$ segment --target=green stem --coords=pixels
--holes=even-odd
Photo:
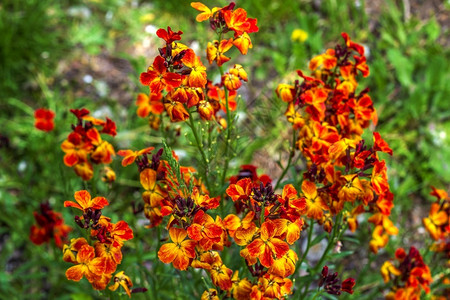
[[[292,139],[292,148],[289,154],[289,157],[288,162],[283,171],[275,186],[274,190],[278,190],[277,189],[282,181],[287,172],[291,165],[293,156],[294,156],[295,152],[295,148],[296,132],[297,131],[293,130]]]
[[[342,215],[342,210],[336,217],[336,222],[334,227],[333,228],[332,236],[328,243],[327,247],[324,252],[321,258],[314,268],[314,269],[317,273],[318,268],[320,270],[321,266],[327,257],[328,253],[332,249],[336,241],[339,240],[341,235],[344,230],[344,227],[340,228],[341,227]]]
[[[332,234],[329,240],[328,239],[328,244],[326,248],[319,261],[314,268],[311,269],[310,275],[313,277],[319,272],[322,265],[326,259],[330,250],[332,249],[335,244],[336,241],[339,240],[342,234],[345,229],[344,225],[341,229],[342,215],[342,210],[336,217],[336,221],[334,226],[333,227]],[[309,287],[311,283],[311,281],[309,281],[306,285],[303,293],[301,297],[301,299],[305,299],[309,291]]]
[[[316,293],[312,299],[313,300],[314,300],[322,294],[322,290],[320,290],[320,287],[319,289]]]
[[[205,166],[205,172],[204,177],[205,183],[208,189],[208,191],[210,191],[210,187],[208,178],[209,174],[209,160],[206,155],[203,148],[203,144],[199,137],[195,123],[193,119],[193,115],[189,109],[187,109],[187,110],[189,114],[189,122],[188,124],[194,136],[196,143],[196,145],[198,149],[201,154],[203,162]]]
[[[232,126],[231,121],[231,115],[229,107],[228,90],[224,87],[226,106],[227,127],[226,130],[225,151],[224,156],[225,160],[224,165],[222,176],[220,184],[222,184],[225,182],[226,176],[228,170],[230,158],[229,155],[229,147],[231,136],[231,130]],[[224,73],[222,66],[219,66],[219,69],[221,77],[225,74]]]
[[[302,256],[300,262],[300,267],[307,255],[311,246],[312,234],[313,233],[314,221],[316,220],[312,219],[310,221],[308,234],[307,245],[305,251]]]

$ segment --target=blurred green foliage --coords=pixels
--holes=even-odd
[[[195,23],[196,11],[189,6],[190,1],[165,1],[98,0],[82,1],[56,0],[3,0],[0,5],[0,134],[0,202],[3,212],[0,216],[0,263],[5,269],[0,274],[0,294],[15,299],[93,299],[99,296],[84,279],[79,283],[68,282],[64,275],[67,265],[54,245],[34,246],[28,239],[30,225],[34,224],[33,213],[43,201],[50,201],[55,210],[63,212],[67,223],[75,227],[70,211],[63,209],[62,201],[71,199],[76,189],[93,189],[92,183],[84,184],[62,162],[63,154],[59,146],[66,136],[74,119],[68,112],[68,108],[85,106],[94,112],[106,102],[111,108],[119,128],[119,135],[112,141],[116,149],[130,148],[137,149],[160,142],[160,137],[149,132],[146,122],[136,118],[134,105],[114,102],[106,96],[98,102],[77,94],[71,85],[62,85],[64,77],[57,69],[58,63],[76,59],[81,51],[93,57],[106,52],[112,56],[129,60],[134,69],[129,75],[135,86],[131,90],[138,93],[138,74],[150,64],[149,58],[126,52],[152,33],[145,32],[147,26],[166,27],[184,31],[183,41],[188,44],[198,40],[201,50],[212,37],[208,30],[208,24]],[[365,45],[370,52],[368,63],[371,69],[371,76],[360,84],[371,88],[371,95],[380,117],[377,129],[395,151],[388,163],[390,180],[396,199],[400,223],[405,224],[409,216],[407,212],[418,203],[428,208],[426,201],[431,185],[444,188],[450,177],[450,85],[450,67],[449,32],[443,30],[435,17],[420,19],[414,16],[405,21],[404,8],[391,0],[374,15],[367,15],[367,1],[241,0],[236,4],[246,9],[250,17],[257,17],[260,30],[253,40],[254,47],[241,62],[250,74],[246,104],[239,107],[248,115],[242,122],[241,136],[251,136],[236,146],[243,163],[249,163],[260,148],[288,151],[287,137],[282,133],[288,126],[279,120],[284,108],[272,93],[277,82],[289,82],[295,69],[306,70],[309,59],[341,41],[340,32],[348,32],[352,39]],[[200,275],[180,272],[157,261],[156,252],[166,235],[158,230],[135,230],[135,237],[125,248],[123,266],[130,277],[144,280],[133,284],[149,288],[149,292],[136,296],[143,299],[165,299],[198,298],[204,284]],[[131,167],[123,169],[117,158],[113,165],[118,174],[117,186],[113,189],[99,181],[95,183],[98,195],[106,196],[113,203],[104,213],[116,220],[125,218],[132,228],[142,227],[143,219],[136,218],[131,207],[141,201],[138,191],[139,183],[135,170]],[[48,134],[35,130],[33,114],[37,107],[47,107],[56,111],[56,130]],[[363,275],[361,287],[380,280],[379,275],[363,268],[348,272],[352,276]],[[369,228],[361,228],[356,237],[348,241],[349,247],[366,249]],[[290,36],[295,29],[302,29],[309,35],[304,42],[293,41]],[[387,251],[392,253],[401,242],[401,238],[391,240]],[[225,6],[228,1],[203,1],[209,6]],[[237,254],[236,249],[230,249],[224,258],[231,261]],[[369,299],[375,295],[356,293],[354,299]],[[177,139],[176,148],[187,148],[185,139]],[[297,176],[298,170],[292,170],[292,177]],[[413,230],[409,229],[403,233],[412,235]],[[189,281],[193,284],[178,284]]]

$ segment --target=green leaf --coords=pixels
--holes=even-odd
[[[389,61],[393,66],[396,72],[397,78],[402,85],[402,86],[407,87],[413,83],[412,80],[413,65],[410,61],[399,49],[392,48],[387,50],[387,56]]]

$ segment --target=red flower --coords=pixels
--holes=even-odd
[[[61,214],[53,211],[48,203],[42,203],[40,209],[40,213],[36,212],[33,212],[35,219],[37,224],[33,225],[30,229],[30,239],[34,244],[39,245],[49,242],[52,238],[55,240],[55,244],[60,248],[62,248],[64,243],[67,239],[68,234],[72,229],[71,227],[65,224]]]
[[[146,85],[150,87],[151,92],[158,93],[165,89],[169,91],[181,85],[181,75],[172,72],[168,72],[165,63],[165,59],[161,56],[157,56],[154,61],[152,66],[145,72],[141,73],[140,78],[141,84]]]
[[[342,285],[341,290],[350,294],[353,294],[353,288],[355,285],[355,280],[352,278],[348,278],[342,282]]]
[[[181,34],[183,33],[182,31],[174,32],[172,31],[170,27],[168,27],[167,30],[160,28],[162,29],[158,29],[156,33],[158,37],[159,37],[165,40],[167,44],[170,44],[176,40],[181,40]]]
[[[39,129],[40,130],[48,132],[53,130],[54,128],[54,121],[55,113],[52,111],[48,109],[41,108],[36,110],[34,114],[35,120],[35,128]]]

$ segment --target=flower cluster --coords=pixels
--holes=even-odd
[[[433,191],[431,193],[432,196],[436,197],[436,201],[432,204],[430,209],[429,216],[423,219],[423,225],[434,241],[436,241],[432,248],[433,251],[446,253],[446,257],[450,257],[450,198],[447,193],[443,190],[437,189],[432,187]]]
[[[68,136],[66,140],[62,143],[61,148],[65,152],[64,160],[64,164],[69,167],[73,167],[76,174],[84,180],[87,181],[93,177],[94,172],[92,164],[110,164],[115,153],[113,146],[107,141],[102,139],[101,132],[114,137],[116,134],[116,126],[114,122],[108,118],[104,121],[90,116],[88,110],[84,108],[82,109],[71,109],[70,111],[76,116],[77,120],[76,125],[72,125],[72,131]],[[115,173],[108,167],[105,172],[105,180],[115,180]],[[99,132],[96,126],[101,128]]]
[[[87,190],[76,191],[74,197],[77,202],[69,201],[65,201],[63,206],[76,208],[82,211],[82,216],[75,216],[75,222],[81,228],[89,231],[89,237],[87,241],[85,238],[72,238],[69,245],[64,245],[63,252],[63,257],[64,261],[75,264],[66,271],[66,276],[68,280],[79,281],[84,277],[90,282],[94,289],[98,290],[102,290],[106,288],[118,266],[122,260],[122,247],[124,242],[133,238],[133,232],[125,221],[120,221],[112,224],[111,219],[102,215],[102,209],[109,204],[108,200],[103,197],[96,197],[92,199]],[[122,285],[129,297],[131,293],[129,289],[132,285],[131,280],[122,272],[118,272],[114,277],[114,284],[109,289],[116,290],[118,285]]]
[[[357,76],[359,72],[366,78],[369,74],[369,69],[366,63],[363,46],[351,41],[347,34],[343,33],[344,45],[339,45],[312,59],[309,67],[313,72],[312,77],[304,75],[302,71],[297,71],[300,78],[293,84],[279,84],[276,90],[277,95],[288,105],[285,115],[292,126],[297,138],[296,147],[307,160],[308,170],[304,175],[305,180],[301,187],[307,202],[307,217],[317,219],[328,232],[332,227],[331,216],[336,215],[343,210],[345,203],[350,203],[353,209],[350,213],[346,212],[346,218],[351,230],[356,230],[357,226],[356,216],[367,211],[374,215],[368,220],[375,225],[370,248],[375,253],[388,242],[388,235],[396,235],[398,230],[389,219],[390,213],[393,206],[393,197],[387,181],[387,170],[385,161],[379,159],[378,152],[393,153],[388,145],[376,131],[373,135],[373,147],[368,147],[362,137],[363,130],[368,127],[371,121],[375,124],[377,120],[377,114],[367,89],[358,92]]]
[[[146,72],[141,73],[140,82],[144,85],[149,86],[150,91],[149,95],[143,93],[139,94],[136,103],[138,107],[137,114],[141,117],[146,117],[150,115],[150,126],[157,129],[160,123],[160,115],[165,111],[173,122],[185,121],[190,117],[191,111],[197,111],[202,119],[207,120],[215,119],[218,123],[225,127],[227,122],[218,114],[222,110],[226,113],[235,108],[235,101],[236,91],[241,85],[241,81],[247,81],[247,74],[241,65],[236,65],[223,75],[220,84],[213,85],[207,78],[206,68],[192,49],[177,41],[181,40],[182,31],[174,32],[169,26],[166,30],[161,28],[157,32],[157,36],[166,42],[163,48],[159,48],[159,55],[155,57],[153,62]],[[216,62],[219,67],[231,59],[224,54],[234,46],[244,55],[252,45],[249,33],[258,31],[256,24],[256,19],[248,18],[246,11],[240,8],[234,10],[234,2],[222,8],[215,7],[211,10],[200,2],[194,2],[190,4],[196,9],[202,12],[197,18],[199,22],[209,20],[212,28],[219,36],[219,40],[208,43],[206,56],[210,64]],[[224,35],[229,31],[234,32],[233,38],[225,39]]]
[[[30,239],[34,244],[39,245],[50,242],[53,238],[57,247],[62,248],[67,239],[69,233],[72,229],[71,227],[65,224],[61,214],[52,210],[49,203],[42,203],[40,206],[40,213],[36,212],[37,211],[33,212],[35,220],[37,224],[32,225],[30,229]]]
[[[422,288],[428,294],[430,290],[429,286],[432,281],[431,274],[428,266],[424,262],[419,252],[415,247],[411,247],[407,255],[403,248],[396,249],[395,257],[398,262],[397,267],[390,261],[386,261],[381,268],[381,273],[385,283],[393,280],[393,285],[390,292],[386,297],[388,299],[394,299],[398,300],[403,299],[420,299],[421,292]]]
[[[48,132],[53,130],[55,125],[54,122],[55,113],[52,110],[43,108],[40,108],[34,111],[35,122],[34,126],[38,129],[43,131]]]

